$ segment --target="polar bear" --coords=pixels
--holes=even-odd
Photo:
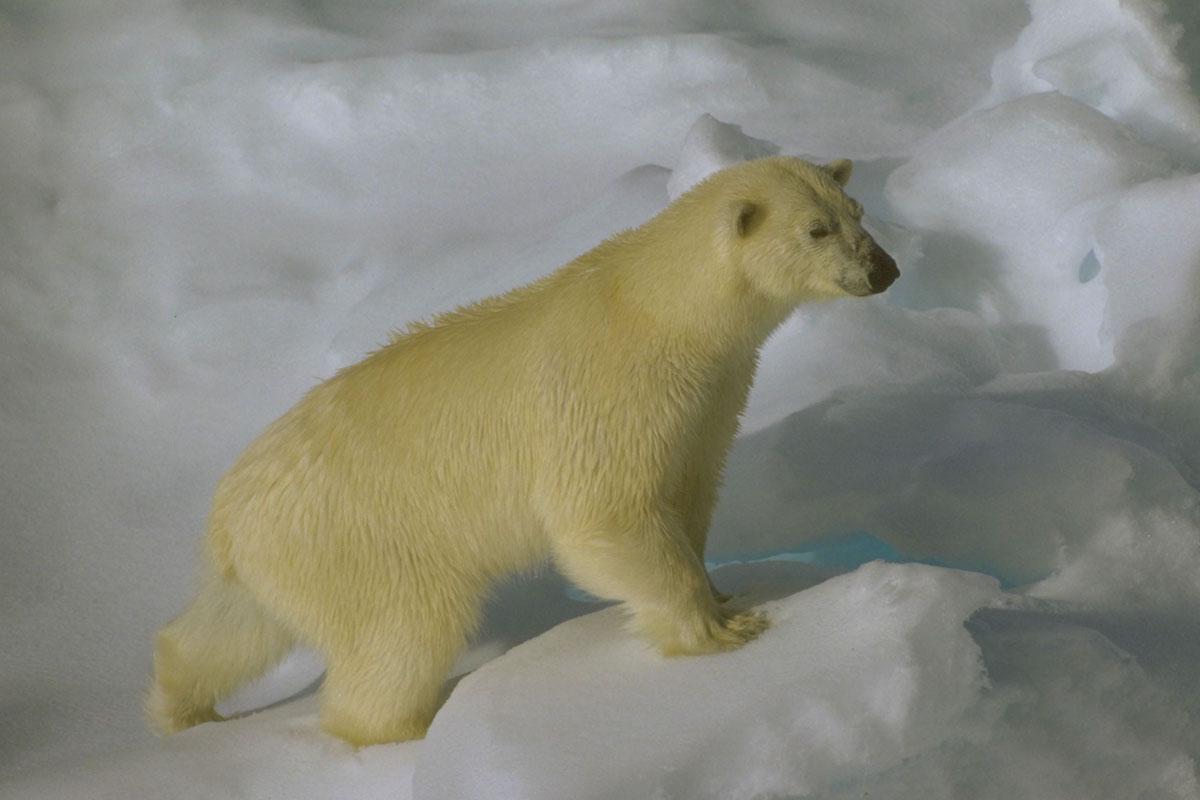
[[[214,703],[279,660],[297,641],[311,644],[327,657],[320,716],[324,730],[357,746],[421,737],[432,719],[445,675],[479,621],[482,600],[495,580],[552,560],[570,579],[594,595],[624,602],[634,628],[666,655],[711,653],[739,647],[766,628],[761,614],[728,609],[707,578],[702,555],[725,456],[734,438],[764,340],[801,302],[882,292],[899,274],[894,262],[861,227],[862,207],[842,191],[853,167],[844,159],[821,167],[789,156],[749,161],[711,175],[642,226],[619,234],[536,282],[412,326],[386,346],[316,387],[253,442],[219,483],[208,522],[201,587],[193,604],[158,633],[147,710],[152,726],[165,734],[217,717]]]

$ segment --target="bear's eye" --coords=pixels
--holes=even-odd
[[[823,223],[813,223],[809,228],[809,234],[812,239],[820,239],[829,236],[832,232],[831,227]]]

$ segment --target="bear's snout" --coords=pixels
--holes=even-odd
[[[901,275],[894,259],[877,244],[872,241],[869,259],[868,282],[872,293],[882,293]]]

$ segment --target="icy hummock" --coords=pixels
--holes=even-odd
[[[942,743],[950,731],[967,727],[964,717],[986,683],[978,647],[962,625],[968,616],[997,595],[995,581],[984,576],[919,566],[872,564],[794,595],[762,605],[773,625],[759,640],[723,657],[665,659],[627,633],[618,607],[565,623],[476,671],[461,682],[429,732],[414,783],[414,797],[444,800],[491,797],[598,799],[640,797],[715,799],[813,795],[865,774],[883,771]]]
[[[665,659],[628,633],[620,609],[612,607],[571,620],[493,659],[458,682],[425,740],[354,750],[318,732],[313,695],[223,723],[204,725],[150,748],[120,751],[7,785],[12,797],[115,800],[147,794],[190,800],[216,797],[497,798],[657,798],[661,800],[742,799],[773,797],[856,798],[885,794],[897,800],[1074,796],[1194,798],[1200,796],[1189,738],[1190,716],[1180,705],[1180,660],[1198,655],[1195,648],[1163,641],[1164,631],[1181,642],[1200,641],[1196,622],[1147,630],[1139,617],[1100,620],[1068,607],[1038,604],[1001,592],[992,577],[937,567],[873,562],[842,576],[792,560],[722,566],[714,578],[743,605],[756,604],[770,615],[773,625],[760,639],[736,652],[719,656]],[[1151,671],[1112,640],[1131,648]]]
[[[997,324],[1036,325],[1043,329],[1045,354],[1022,365],[1028,369],[1062,368],[1096,370],[1112,365],[1114,332],[1104,326],[1107,281],[1081,281],[1080,266],[1095,246],[1096,214],[1132,185],[1169,175],[1169,159],[1096,109],[1054,92],[1023,96],[963,117],[921,142],[912,158],[892,173],[885,188],[887,199],[905,225],[927,231],[926,254],[940,260],[938,267],[919,269],[908,292],[922,305],[964,307]]]
[[[682,146],[678,161],[670,176],[667,186],[669,196],[672,201],[711,174],[740,162],[779,154],[780,148],[773,143],[748,136],[738,126],[721,122],[706,112],[690,128]]]
[[[783,797],[918,800],[1067,796],[1196,798],[1200,793],[1188,737],[1189,715],[1126,652],[1067,613],[1040,609],[999,591],[995,581],[980,575],[927,566],[874,563],[792,594],[824,576],[792,561],[721,568],[715,578],[726,587],[779,598],[763,604],[774,624],[758,641],[725,657],[666,660],[625,636],[617,608],[573,620],[491,662],[461,682],[431,729],[415,771],[413,796],[422,800],[486,797],[696,800]],[[1113,625],[1109,634],[1139,648],[1158,667],[1162,657],[1135,619]],[[1191,637],[1198,628],[1193,623],[1171,633]]]
[[[1147,0],[1033,0],[1029,4],[1032,19],[1011,48],[997,56],[992,69],[992,88],[979,104],[984,108],[1022,95],[1053,91],[1094,107],[1129,129],[1145,141],[1173,153],[1195,167],[1200,140],[1200,103],[1188,83],[1187,67],[1173,53],[1183,31],[1168,21],[1166,4]]]
[[[205,725],[151,747],[116,749],[99,757],[79,759],[31,778],[0,786],[0,796],[8,798],[118,800],[137,797],[159,797],[177,800],[210,800],[214,798],[329,798],[349,796],[363,800],[403,799],[410,797],[411,777],[422,748],[420,742],[354,752],[350,746],[319,733],[316,696],[310,696],[240,719]]]

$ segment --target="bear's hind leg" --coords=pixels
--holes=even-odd
[[[245,588],[235,579],[214,575],[207,578],[196,598],[184,612],[165,626],[157,635],[154,658],[154,678],[146,698],[145,709],[150,726],[161,734],[170,734],[201,723],[220,719],[215,710],[216,703],[241,685],[261,675],[290,651],[294,643],[292,635],[278,622],[265,613]]]
[[[442,686],[459,652],[463,649],[478,619],[478,607],[447,610],[443,608],[434,609],[425,604],[402,604],[405,616],[395,615],[388,622],[376,624],[342,646],[326,649],[328,668],[322,689],[321,728],[357,747],[422,738],[440,705]]]

